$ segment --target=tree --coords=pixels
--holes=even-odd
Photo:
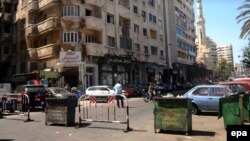
[[[216,80],[223,81],[227,79],[231,76],[231,72],[233,67],[231,63],[228,63],[225,59],[221,59],[223,60],[219,61],[218,65],[213,68],[214,77]]]
[[[238,6],[238,10],[242,10],[240,14],[236,17],[236,20],[239,22],[237,23],[244,22],[241,30],[240,37],[241,38],[247,38],[245,37],[249,36],[250,32],[250,0],[245,0],[244,4],[239,7]]]
[[[242,63],[243,63],[248,67],[250,67],[250,37],[249,39],[248,46],[246,46],[246,47],[242,49],[243,54],[242,55],[242,59],[243,57]]]

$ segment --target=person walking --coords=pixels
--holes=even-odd
[[[148,102],[151,102],[153,98],[154,92],[155,94],[155,89],[152,83],[151,82],[148,88],[148,100],[149,98]]]
[[[115,90],[117,105],[119,109],[120,107],[120,100],[121,102],[122,107],[124,107],[123,97],[121,96],[122,92],[122,84],[121,86],[120,81],[119,81],[115,84],[114,88],[114,92]]]

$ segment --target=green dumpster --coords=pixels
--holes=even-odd
[[[157,132],[157,130],[172,131],[177,131],[184,132],[188,135],[192,130],[192,112],[191,99],[181,98],[155,98],[154,107],[154,129],[156,134]]]
[[[233,96],[220,98],[219,103],[219,111],[218,118],[222,117],[223,115],[224,125],[225,129],[226,129],[228,125],[242,125],[243,123],[243,112],[242,101],[242,97],[238,95],[237,96]]]
[[[244,122],[245,122],[249,123],[250,121],[250,95],[249,94],[245,94],[243,97],[243,110]]]

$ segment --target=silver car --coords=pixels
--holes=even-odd
[[[200,85],[193,88],[184,94],[183,97],[188,98],[192,100],[192,112],[193,114],[197,114],[203,110],[208,111],[214,111],[218,112],[219,108],[219,99],[222,97],[224,97],[232,94],[232,92],[228,87],[220,85]]]

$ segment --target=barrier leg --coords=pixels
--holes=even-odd
[[[129,121],[129,110],[128,103],[126,108],[127,114],[126,116],[127,120],[127,127],[124,131],[125,133],[133,130],[134,129],[130,128]]]

